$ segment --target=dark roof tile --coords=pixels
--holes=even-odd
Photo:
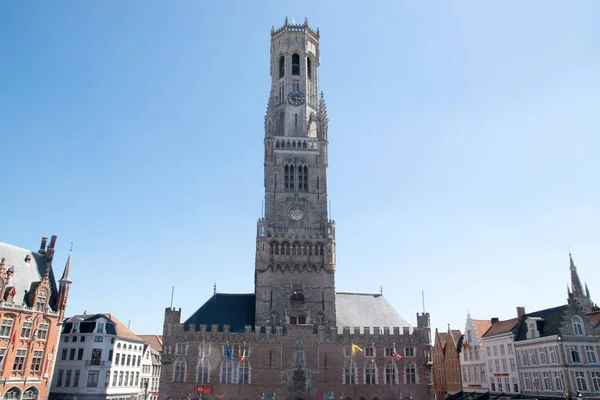
[[[245,325],[255,326],[255,294],[228,294],[216,293],[184,322],[184,330],[189,330],[189,324],[195,324],[195,330],[199,332],[201,323],[207,325],[207,331],[211,331],[211,324],[219,324],[218,330],[223,331],[223,325],[230,325],[230,332],[244,332]]]

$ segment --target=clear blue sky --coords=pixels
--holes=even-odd
[[[1,2],[0,7],[0,155],[2,178],[0,241],[37,250],[41,235],[59,235],[55,267],[61,273],[71,241],[75,242],[68,313],[111,312],[138,334],[161,333],[164,313],[175,285],[174,304],[187,319],[211,294],[216,280],[219,292],[253,292],[255,227],[263,194],[263,122],[270,87],[269,64],[270,28],[282,26],[286,15],[301,23],[307,16],[311,27],[321,29],[321,89],[325,91],[330,121],[329,193],[338,236],[337,291],[378,292],[382,283],[385,297],[414,325],[423,289],[433,328],[463,328],[468,309],[474,318],[512,318],[520,305],[531,311],[565,303],[569,248],[596,301],[600,303],[600,159],[600,4],[596,2],[433,2],[395,1],[383,2],[321,2],[201,1]]]

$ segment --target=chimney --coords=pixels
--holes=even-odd
[[[57,237],[56,235],[52,235],[51,238],[49,245],[47,246],[46,255],[46,262],[51,264],[52,262],[55,250],[54,250]]]
[[[499,318],[495,317],[494,317],[490,319],[492,320],[491,321],[492,325],[499,322]]]
[[[518,318],[521,318],[524,314],[525,316],[525,308],[523,307],[517,307],[517,314]]]
[[[45,254],[46,252],[47,237],[42,237],[40,246],[40,250],[37,252],[41,254]]]

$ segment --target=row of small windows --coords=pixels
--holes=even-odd
[[[119,371],[113,371],[112,383],[110,377],[111,377],[109,369],[107,370],[105,376],[104,387],[129,387],[138,386],[140,381],[140,376],[139,372]],[[56,381],[55,383],[56,387],[79,387],[80,377],[80,370],[67,370],[59,369],[57,375]],[[88,373],[86,387],[98,387],[100,374],[100,371],[96,370],[90,370]]]
[[[286,149],[284,148],[293,149],[318,149],[318,142],[314,141],[303,141],[297,140],[299,141],[293,140],[276,140],[275,145],[275,149]]]
[[[42,320],[34,332],[34,321],[31,317],[22,322],[20,334],[20,339],[32,339],[32,333],[34,338],[40,340],[46,340],[48,335],[49,325],[49,321],[45,320]],[[15,318],[5,317],[0,325],[0,338],[7,338],[11,337]]]
[[[300,75],[300,58],[299,54],[295,53],[292,56],[292,75],[296,76]],[[281,55],[279,59],[279,80],[285,76],[285,56]],[[306,57],[307,73],[307,78],[312,80],[312,62],[310,57]]]
[[[270,243],[270,254],[275,255],[317,255],[324,256],[324,247],[322,243],[314,243],[316,244],[306,243],[302,244],[298,242],[295,242],[290,245],[290,242],[283,242],[281,243],[274,241]]]
[[[251,383],[251,367],[250,362],[247,358],[243,361],[235,361],[227,359],[221,362],[218,372],[218,379],[220,384],[247,384]],[[374,362],[366,361],[360,379],[358,373],[359,371],[353,358],[346,361],[342,371],[342,380],[344,384],[356,384],[360,382],[364,384],[375,385],[380,383],[380,377],[377,365]],[[381,377],[381,384],[396,384],[400,383],[398,375],[398,368],[395,362],[390,360],[384,365]],[[195,382],[199,384],[206,384],[211,383],[211,369],[209,360],[198,363],[195,379]],[[186,359],[180,358],[174,363],[173,378],[173,382],[186,382],[187,368]],[[418,383],[418,378],[416,364],[410,361],[405,367],[403,381],[407,384],[414,384]]]
[[[229,359],[223,360],[219,368],[219,383],[226,384],[247,384],[251,383],[251,369],[250,362],[246,357],[246,359],[235,362]],[[205,384],[210,383],[210,362],[207,360],[198,363],[196,378],[196,382],[200,384]],[[186,380],[187,364],[185,360],[180,358],[174,363],[173,382],[185,382]]]
[[[25,372],[26,362],[28,353],[28,349],[22,348],[16,350],[12,370],[14,372]],[[44,350],[33,350],[33,356],[31,360],[30,369],[29,371],[33,373],[40,373],[42,366],[42,362],[44,354]],[[4,349],[0,349],[0,365],[4,365],[7,348],[2,348]]]
[[[377,366],[374,362],[368,361],[365,364],[362,376],[362,382],[359,382],[358,375],[358,370],[354,359],[348,359],[345,363],[343,373],[343,384],[356,384],[360,383],[372,385],[380,384],[379,375]],[[395,362],[389,360],[384,367],[382,373],[383,384],[395,384],[400,383],[398,377],[398,370]],[[409,384],[414,384],[418,383],[416,366],[414,362],[408,362],[404,369],[404,383]]]

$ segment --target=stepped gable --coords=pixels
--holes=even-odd
[[[381,294],[366,294],[338,292],[336,295],[336,323],[338,327],[387,327],[389,328],[398,327],[402,328],[411,326],[393,307]]]
[[[245,332],[245,326],[255,326],[255,294],[234,294],[216,293],[207,301],[193,314],[183,323],[184,330],[189,330],[190,324],[195,324],[195,331],[200,330],[200,325],[206,325],[208,331],[211,331],[213,325],[218,325],[218,331],[223,332],[223,325],[229,325],[230,332]]]

